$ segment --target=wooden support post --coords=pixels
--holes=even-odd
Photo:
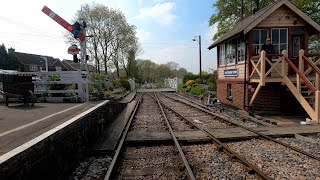
[[[258,86],[255,91],[252,97],[251,98],[250,103],[249,101],[249,106],[253,106],[252,105],[260,90],[262,86],[261,87],[261,83],[259,83]]]
[[[319,89],[319,75],[320,74],[316,73],[316,78],[315,87],[318,91]]]
[[[320,101],[320,91],[316,91],[315,94],[315,119],[319,125],[320,123],[320,103],[319,105]]]
[[[265,76],[266,60],[266,53],[263,49],[263,51],[261,51],[260,55],[261,63],[260,70],[261,74],[260,81],[261,86],[265,86]]]
[[[283,54],[281,67],[282,79],[282,85],[285,85],[284,81],[284,77],[288,76],[287,75],[286,70],[286,64],[287,66],[286,62],[285,57],[287,57],[287,50],[283,50],[282,53]]]
[[[299,67],[298,67],[300,72],[304,73],[304,62],[303,58],[304,54],[304,50],[301,49],[299,52]],[[297,79],[297,89],[300,94],[301,92],[301,79],[299,75],[298,74],[296,75]]]

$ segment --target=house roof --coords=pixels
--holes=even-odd
[[[39,55],[24,53],[19,52],[15,52],[15,55],[19,60],[22,64],[27,65],[45,65],[45,60]]]
[[[47,58],[48,64],[49,67],[53,66],[60,61],[58,58],[54,58],[50,56],[45,56],[33,54],[19,52],[15,52],[15,55],[19,60],[22,64],[28,65],[32,65],[45,66],[45,61],[43,57],[45,57]]]
[[[319,32],[320,32],[320,25],[318,24],[298,8],[290,2],[287,0],[280,0],[260,10],[254,14],[237,23],[231,30],[227,32],[221,37],[208,47],[209,50],[215,47],[219,44],[228,39],[242,32],[244,33],[242,34],[246,34],[272,13],[276,10],[283,5],[285,5],[294,12],[307,22]]]
[[[71,60],[69,60],[63,59],[62,64],[70,71],[75,71],[80,68],[80,64],[79,63],[75,63]]]

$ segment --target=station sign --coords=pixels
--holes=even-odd
[[[233,68],[235,69],[225,69],[224,72],[224,76],[227,77],[237,77],[238,75],[238,68]]]

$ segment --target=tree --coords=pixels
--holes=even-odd
[[[212,15],[209,22],[209,25],[212,26],[218,22],[218,29],[217,33],[213,36],[213,40],[217,39],[234,27],[235,24],[239,22],[243,18],[245,18],[253,14],[257,8],[257,4],[259,5],[259,9],[263,8],[270,4],[275,2],[277,0],[243,0],[243,14],[241,8],[241,1],[237,0],[217,0],[212,6],[218,11]],[[290,1],[305,13],[312,18],[318,23],[320,23],[320,4],[319,0],[292,0]],[[315,39],[310,39],[313,40]]]
[[[136,27],[128,23],[125,16],[120,10],[116,10],[100,4],[92,3],[94,4],[85,4],[82,6],[82,10],[79,10],[76,15],[75,20],[81,22],[84,20],[87,24],[87,34],[94,37],[87,38],[88,42],[88,50],[92,57],[99,73],[103,68],[106,74],[107,74],[109,67],[114,67],[117,71],[117,75],[119,78],[119,60],[123,60],[127,57],[130,50],[132,49],[134,50],[139,48],[138,40],[136,36]],[[67,42],[71,43],[75,43],[74,39],[69,36],[67,38]]]
[[[16,58],[14,54],[8,54],[6,48],[4,44],[0,45],[0,69],[9,70],[16,70],[21,71],[23,70],[23,66],[21,62]]]

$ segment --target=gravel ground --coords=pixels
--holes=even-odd
[[[139,147],[129,147],[125,149],[124,159],[120,168],[119,169],[120,172],[119,177],[121,179],[186,179],[185,172],[170,172],[154,173],[149,175],[141,176],[124,175],[123,172],[128,169],[131,170],[152,169],[173,167],[179,168],[184,166],[182,163],[180,158],[174,146],[141,146]]]
[[[131,126],[131,130],[143,130],[147,131],[162,130],[166,130],[166,125],[160,109],[158,105],[155,101],[154,99],[147,95],[143,96],[143,100],[138,109],[134,119]]]
[[[100,158],[92,157],[88,158],[87,160],[81,163],[80,164],[73,173],[73,177],[70,179],[77,180],[90,180],[103,179],[108,168],[110,163],[111,163],[112,159],[112,158],[107,156],[105,157]]]
[[[189,126],[183,119],[179,118],[176,114],[165,109],[165,112],[169,121],[170,124],[173,130],[177,131],[190,130],[192,129],[190,124]]]
[[[294,138],[278,138],[276,139],[284,143],[288,144],[292,146],[300,149],[304,151],[314,155],[318,157],[320,157],[320,142],[318,143],[313,143],[298,139]]]
[[[214,103],[211,107],[211,108],[216,110],[215,113],[217,113],[223,116],[225,116],[229,118],[234,122],[239,123],[242,125],[244,125],[249,128],[256,127],[265,127],[264,125],[248,120],[243,119],[241,115],[237,112],[238,110],[238,109],[231,106],[226,105],[219,103]],[[180,95],[201,104],[205,104],[206,102],[201,101],[200,99],[189,95],[184,94],[180,94]],[[171,96],[175,96],[173,94],[167,93],[167,95]],[[176,95],[175,97],[177,97]],[[220,111],[221,109],[221,113]],[[245,120],[245,124],[244,122]]]
[[[216,145],[211,144],[204,145],[197,145],[183,146],[182,148],[185,153],[188,160],[190,164],[193,168],[193,171],[197,179],[255,179],[254,175],[249,175],[246,171],[241,163],[232,161],[225,153],[217,151]]]
[[[312,139],[320,143],[320,133],[316,134],[318,135],[313,135],[307,136],[307,137]]]
[[[281,145],[273,143],[274,142],[263,140],[253,139],[251,140],[228,143],[229,148],[230,147],[251,163],[255,165],[266,174],[275,179],[320,179],[320,162],[316,160],[310,158],[304,155],[291,150]]]
[[[200,121],[204,127],[211,128],[226,128],[233,127],[235,126],[218,118],[196,109],[180,102],[173,101],[172,99],[167,98],[164,96],[159,96],[161,100],[165,103],[171,108],[183,115],[197,121]],[[260,127],[263,126],[259,124],[242,118],[238,115],[234,113],[234,115],[229,117],[229,120],[236,123],[244,126],[250,128],[256,127]],[[226,114],[219,113],[217,114],[224,115]]]

